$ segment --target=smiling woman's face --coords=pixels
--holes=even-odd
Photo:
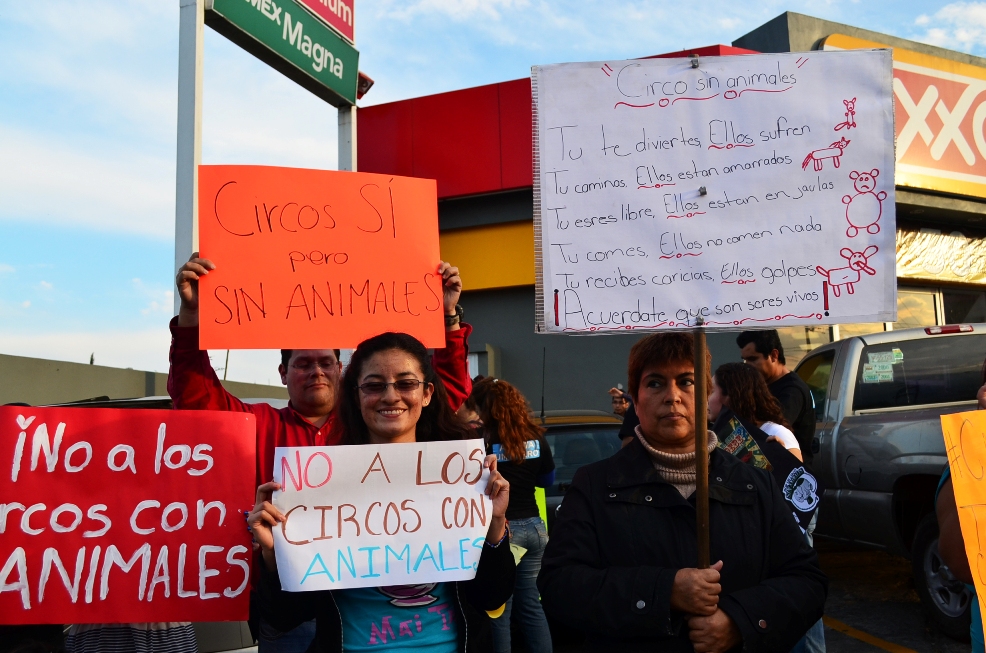
[[[635,403],[643,435],[652,447],[668,453],[686,453],[694,451],[695,444],[694,417],[694,365],[690,362],[672,362],[648,366],[643,370]]]
[[[376,353],[365,361],[358,383],[362,388],[357,390],[359,394],[361,414],[368,428],[370,443],[415,442],[415,427],[421,415],[422,408],[430,403],[434,389],[432,384],[419,383],[413,390],[398,391],[393,383],[404,381],[424,381],[424,375],[417,360],[407,352],[394,349]],[[366,390],[368,384],[387,384],[382,392],[372,386]]]

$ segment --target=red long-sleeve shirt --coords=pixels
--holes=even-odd
[[[176,409],[221,410],[252,413],[256,416],[257,485],[272,479],[275,448],[289,446],[324,446],[338,444],[333,428],[335,413],[320,427],[316,427],[290,406],[279,410],[265,403],[246,404],[225,390],[211,365],[207,352],[199,349],[198,327],[179,327],[175,317],[170,324],[172,336],[168,390]],[[433,366],[444,383],[452,409],[457,409],[469,395],[472,386],[468,371],[468,337],[473,329],[469,324],[461,324],[458,331],[446,331],[446,347],[434,351]]]

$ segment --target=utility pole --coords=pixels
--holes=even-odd
[[[338,107],[338,171],[357,171],[357,109],[354,105],[348,107],[344,106]]]
[[[179,0],[180,6],[177,127],[176,194],[175,236],[175,257],[174,274],[185,263],[193,252],[198,250],[198,166],[201,161],[202,95],[203,75],[204,9],[205,0]],[[176,315],[180,306],[180,298],[176,292],[174,299],[174,310]]]

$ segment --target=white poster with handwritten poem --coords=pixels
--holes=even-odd
[[[532,76],[535,112],[535,217],[539,332],[598,332],[692,327],[700,320],[711,329],[893,321],[896,317],[894,161],[894,123],[890,50],[865,50],[577,63],[533,67]]]

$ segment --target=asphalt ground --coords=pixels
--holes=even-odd
[[[910,560],[883,552],[851,546],[816,538],[815,542],[822,569],[830,579],[829,594],[825,609],[826,621],[825,636],[828,651],[832,653],[876,653],[880,651],[903,653],[914,651],[921,653],[967,653],[972,650],[970,644],[952,640],[937,630],[926,616],[913,585]]]
[[[913,585],[910,560],[883,552],[816,538],[815,543],[823,570],[830,579],[829,593],[825,611],[825,630],[827,653],[970,653],[970,644],[952,640],[937,630],[926,616]],[[555,653],[574,653],[582,650],[581,638],[570,633],[556,632]],[[515,633],[514,652],[526,651],[519,633]]]

